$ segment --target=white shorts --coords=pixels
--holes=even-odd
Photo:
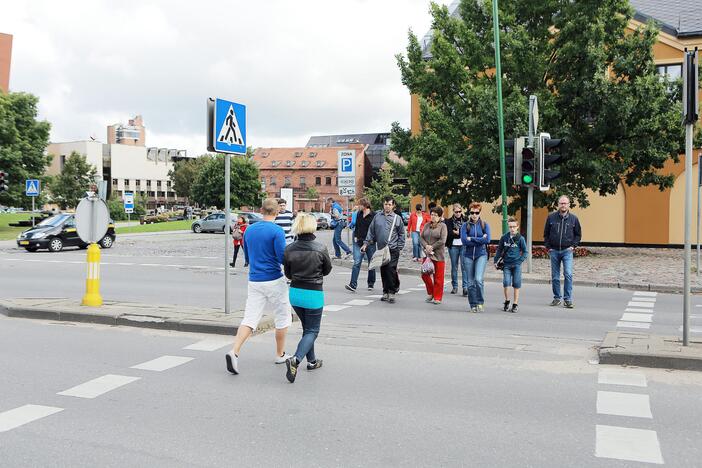
[[[266,304],[272,308],[275,315],[274,321],[276,329],[281,329],[289,327],[292,322],[291,307],[289,301],[289,293],[285,276],[276,280],[263,282],[248,282],[248,287],[246,304],[244,313],[244,317],[240,325],[249,327],[253,330],[256,329],[263,315]]]

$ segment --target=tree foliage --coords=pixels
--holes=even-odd
[[[96,168],[87,161],[86,156],[80,154],[74,151],[67,157],[63,168],[58,176],[52,177],[49,183],[49,189],[51,193],[51,198],[53,202],[58,204],[62,209],[75,208],[81,199],[85,197],[85,192],[90,189],[91,184],[94,184],[94,177],[97,172]]]
[[[112,197],[107,202],[107,206],[112,220],[119,221],[130,219],[137,219],[146,213],[146,200],[137,191],[134,195],[134,211],[131,216],[128,216],[124,208],[124,203],[122,197]]]
[[[232,156],[231,161],[230,192],[230,201],[231,207],[250,206],[259,206],[263,196],[259,175],[258,167],[253,160],[250,153],[245,156]],[[224,208],[224,168],[225,164],[224,157],[220,155],[205,155],[200,157],[203,161],[191,189],[192,200],[203,206],[215,206],[219,208]]]
[[[26,179],[35,179],[46,180],[43,176],[45,170],[50,163],[50,157],[43,154],[49,142],[50,123],[37,120],[37,108],[38,98],[30,94],[24,93],[12,93],[4,94],[0,93],[0,171],[8,172],[8,191],[0,192],[0,204],[20,207],[27,207],[31,205],[31,198],[24,194]]]
[[[684,143],[680,117],[680,86],[671,88],[656,75],[652,49],[658,34],[652,23],[629,35],[624,32],[633,13],[627,0],[516,0],[500,3],[500,30],[505,139],[527,134],[529,94],[538,96],[540,115],[539,128],[557,138],[566,138],[568,155],[552,192],[535,193],[535,206],[553,205],[559,193],[567,194],[582,207],[588,206],[587,188],[604,196],[616,193],[620,180],[629,185],[655,185],[662,190],[672,186],[674,178],[660,171],[669,159],[677,160]],[[397,55],[403,83],[420,99],[421,133],[415,135],[393,123],[391,148],[407,161],[407,176],[412,190],[446,202],[495,201],[500,195],[500,184],[497,107],[491,4],[490,0],[462,0],[453,17],[444,6],[431,5],[434,32],[430,58],[423,57],[420,43],[410,31],[406,57]],[[511,212],[524,204],[526,193],[510,188]]]
[[[173,190],[177,193],[179,197],[191,198],[192,191],[192,187],[199,171],[206,159],[199,157],[197,158],[180,160],[175,162],[172,169],[169,171],[168,176],[172,184]]]
[[[370,187],[364,188],[364,196],[370,203],[373,210],[378,210],[383,208],[383,198],[388,195],[394,197],[397,206],[405,209],[409,204],[410,198],[406,195],[402,195],[402,185],[395,181],[395,170],[391,164],[382,168],[379,172],[379,176],[371,181]]]

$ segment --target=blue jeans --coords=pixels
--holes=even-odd
[[[448,249],[451,262],[451,284],[453,289],[458,288],[458,267],[461,266],[462,284],[463,289],[468,289],[468,278],[463,260],[464,246],[452,246]]]
[[[521,272],[521,264],[516,264],[514,265],[505,265],[503,271],[503,287],[506,288],[511,286],[515,289],[520,289],[522,277]]]
[[[573,251],[569,249],[559,250],[554,249],[549,251],[551,266],[551,277],[553,297],[559,300],[563,297],[565,301],[572,301],[573,271]],[[561,262],[563,263],[564,289],[563,296],[561,296],[560,280],[561,266]]]
[[[473,259],[469,257],[463,256],[463,260],[465,271],[468,277],[468,294],[469,304],[471,308],[480,305],[484,304],[484,274],[487,262],[487,255],[483,255]]]
[[[338,223],[334,228],[333,241],[333,245],[336,257],[341,257],[341,249],[348,255],[351,251],[347,245],[343,241],[341,238],[341,235],[345,226],[345,223]]]
[[[412,231],[411,234],[412,241],[413,247],[413,258],[421,258],[422,250],[420,240],[420,233],[416,231]]]
[[[303,334],[298,344],[295,356],[300,363],[306,357],[308,362],[314,362],[316,358],[314,351],[314,343],[319,333],[323,309],[324,308],[310,309],[297,306],[292,306],[299,318],[303,328]]]
[[[361,247],[357,243],[353,243],[353,255],[354,263],[352,268],[351,279],[349,285],[356,289],[361,266],[364,256],[369,264],[376,247],[374,243],[368,245],[365,253],[360,251]],[[367,283],[369,287],[373,287],[376,279],[376,273],[375,269],[368,270],[368,276]]]

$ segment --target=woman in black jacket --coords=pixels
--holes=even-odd
[[[285,248],[284,256],[284,272],[286,277],[291,280],[289,292],[290,302],[299,318],[303,328],[303,334],[298,345],[295,355],[286,361],[286,377],[292,384],[295,380],[298,366],[306,356],[308,370],[319,369],[322,365],[322,360],[316,358],[314,351],[314,344],[319,332],[324,303],[323,282],[323,277],[330,273],[332,268],[330,256],[325,245],[315,240],[316,218],[308,214],[299,214],[294,221],[292,228],[292,233],[297,236],[297,240]]]

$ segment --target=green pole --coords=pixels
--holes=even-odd
[[[502,90],[500,50],[499,24],[498,11],[498,0],[492,0],[494,39],[496,70],[498,117],[499,144],[500,158],[501,188],[502,210],[502,230],[503,234],[507,232],[508,228],[507,223],[508,216],[507,211],[507,196],[506,169],[504,135],[503,109]]]

